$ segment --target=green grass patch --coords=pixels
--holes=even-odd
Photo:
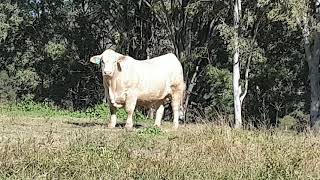
[[[109,108],[105,103],[99,104],[91,108],[86,109],[81,111],[71,111],[63,109],[49,103],[38,103],[31,101],[24,102],[7,104],[0,104],[0,113],[4,115],[11,116],[17,116],[22,117],[26,116],[30,117],[51,118],[70,118],[75,119],[73,118],[84,119],[94,119],[99,120],[97,119],[105,120],[110,118],[110,112]],[[117,118],[124,121],[127,117],[127,112],[123,108],[119,108],[117,112]],[[145,121],[148,119],[140,112],[136,110],[134,117],[136,121]]]

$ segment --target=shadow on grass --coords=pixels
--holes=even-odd
[[[69,121],[65,122],[65,123],[77,126],[84,127],[102,126],[107,127],[107,124],[106,123],[96,122],[70,122]],[[123,128],[125,127],[125,123],[117,123],[116,126],[116,128]],[[143,128],[144,126],[140,124],[134,124],[133,127],[136,128]]]

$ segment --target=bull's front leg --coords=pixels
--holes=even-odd
[[[116,111],[117,111],[116,107],[115,107],[110,103],[109,102],[110,111],[111,115],[110,122],[108,126],[110,128],[114,128],[116,125],[117,118],[116,115]]]
[[[137,96],[135,95],[128,95],[125,102],[125,107],[128,114],[127,121],[125,127],[125,128],[130,129],[134,128],[133,127],[133,115],[137,101]]]
[[[117,102],[117,98],[116,93],[114,93],[111,87],[109,87],[109,91],[108,89],[111,104],[115,107],[118,108],[124,107],[123,106],[122,104],[118,104]]]
[[[111,104],[115,104],[115,98],[116,98],[114,93],[110,85],[108,88],[108,90],[110,99],[111,103]]]
[[[108,125],[109,128],[114,128],[116,124],[117,119],[116,114],[117,108],[114,106],[113,105],[111,102],[111,98],[110,97],[108,88],[105,88],[105,99],[107,100],[107,104],[109,105],[110,112],[111,114],[110,121]]]

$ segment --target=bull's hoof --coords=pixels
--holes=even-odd
[[[115,124],[108,124],[108,126],[107,127],[111,129],[115,128]]]
[[[115,103],[112,103],[113,106],[117,108],[122,108],[123,106],[123,105]]]
[[[126,129],[131,130],[133,129],[133,124],[128,124],[128,122],[125,126]]]
[[[160,128],[161,125],[156,123],[155,122],[154,126]]]
[[[173,129],[177,130],[179,127],[178,123],[177,125],[176,123],[173,127]]]

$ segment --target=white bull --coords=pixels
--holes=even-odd
[[[156,110],[155,126],[160,126],[164,110],[164,103],[167,98],[171,98],[171,103],[174,119],[173,117],[174,128],[178,128],[179,124],[179,118],[181,114],[182,100],[184,95],[185,87],[183,75],[183,70],[181,64],[175,55],[171,53],[166,54],[161,56],[146,60],[135,60],[134,58],[120,54],[110,49],[106,49],[102,54],[91,57],[90,62],[97,64],[101,64],[103,79],[103,83],[105,90],[105,95],[110,106],[111,118],[109,125],[110,129],[116,126],[116,109],[124,106],[128,114],[127,121],[125,127],[129,129],[133,127],[133,113],[136,105],[140,105],[149,107],[153,106]]]

